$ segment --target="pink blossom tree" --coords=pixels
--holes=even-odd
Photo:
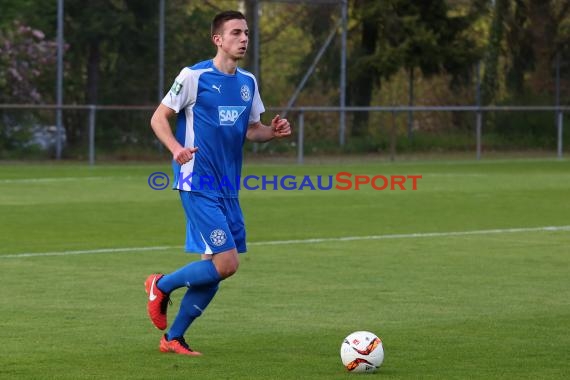
[[[51,79],[51,84],[54,84],[56,55],[56,42],[46,40],[43,32],[14,20],[11,27],[0,30],[0,103],[39,103],[43,101],[49,91],[54,92],[54,86],[47,87],[46,79]]]

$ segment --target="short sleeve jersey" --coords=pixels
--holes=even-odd
[[[211,59],[183,69],[161,103],[177,112],[175,137],[182,146],[199,148],[192,160],[182,166],[173,161],[174,180],[172,188],[187,191],[207,192],[220,197],[233,198],[238,196],[243,156],[243,151],[248,125],[259,121],[261,115],[265,110],[261,100],[255,76],[239,67],[233,75],[223,73],[216,69]]]

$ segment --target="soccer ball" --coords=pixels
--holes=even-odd
[[[348,371],[358,373],[370,373],[376,371],[381,365],[384,359],[384,351],[382,341],[373,333],[366,331],[358,331],[352,333],[345,338],[341,346],[340,353],[341,359],[343,364]]]

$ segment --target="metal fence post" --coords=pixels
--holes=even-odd
[[[304,154],[304,112],[300,111],[298,118],[298,131],[297,152],[297,162],[300,166],[301,165],[303,164]]]
[[[481,66],[481,61],[478,61],[476,67],[476,103],[478,108],[476,112],[476,159],[480,161],[481,155],[481,142],[482,120],[482,113],[480,108],[481,106],[481,80],[480,76]]]
[[[479,110],[476,113],[476,159],[479,160],[481,159],[481,147],[482,121],[482,112],[483,111]]]
[[[89,108],[88,134],[88,143],[89,145],[88,149],[89,161],[89,165],[94,165],[95,161],[95,123],[96,105],[90,105]]]
[[[396,113],[393,109],[391,112],[392,120],[390,132],[390,161],[393,162],[395,161],[396,151],[397,138],[396,137]]]
[[[159,104],[164,96],[164,66],[165,28],[165,0],[160,0],[159,5],[159,22],[158,45],[158,79],[157,96],[157,100]]]
[[[563,154],[563,112],[558,110],[557,134],[557,157],[562,160]]]
[[[346,48],[347,44],[348,0],[341,0],[341,51],[340,74],[340,108],[341,108],[339,116],[339,145],[343,148],[345,144],[346,126],[346,112],[344,108],[346,107],[346,90],[347,86],[346,81],[347,72],[346,74],[347,59]]]
[[[62,151],[62,141],[63,119],[62,115],[63,93],[63,66],[64,44],[64,0],[58,0],[57,3],[57,66],[56,91],[56,101],[57,105],[56,112],[56,158],[57,160],[61,159]]]

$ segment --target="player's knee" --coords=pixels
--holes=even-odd
[[[236,260],[234,261],[224,261],[217,269],[220,276],[225,279],[231,276],[237,272],[239,266],[239,262]]]
[[[219,275],[224,279],[229,277],[236,273],[238,269],[239,265],[239,261],[238,254],[236,250],[231,250],[229,251],[215,255],[213,259],[214,264]]]

